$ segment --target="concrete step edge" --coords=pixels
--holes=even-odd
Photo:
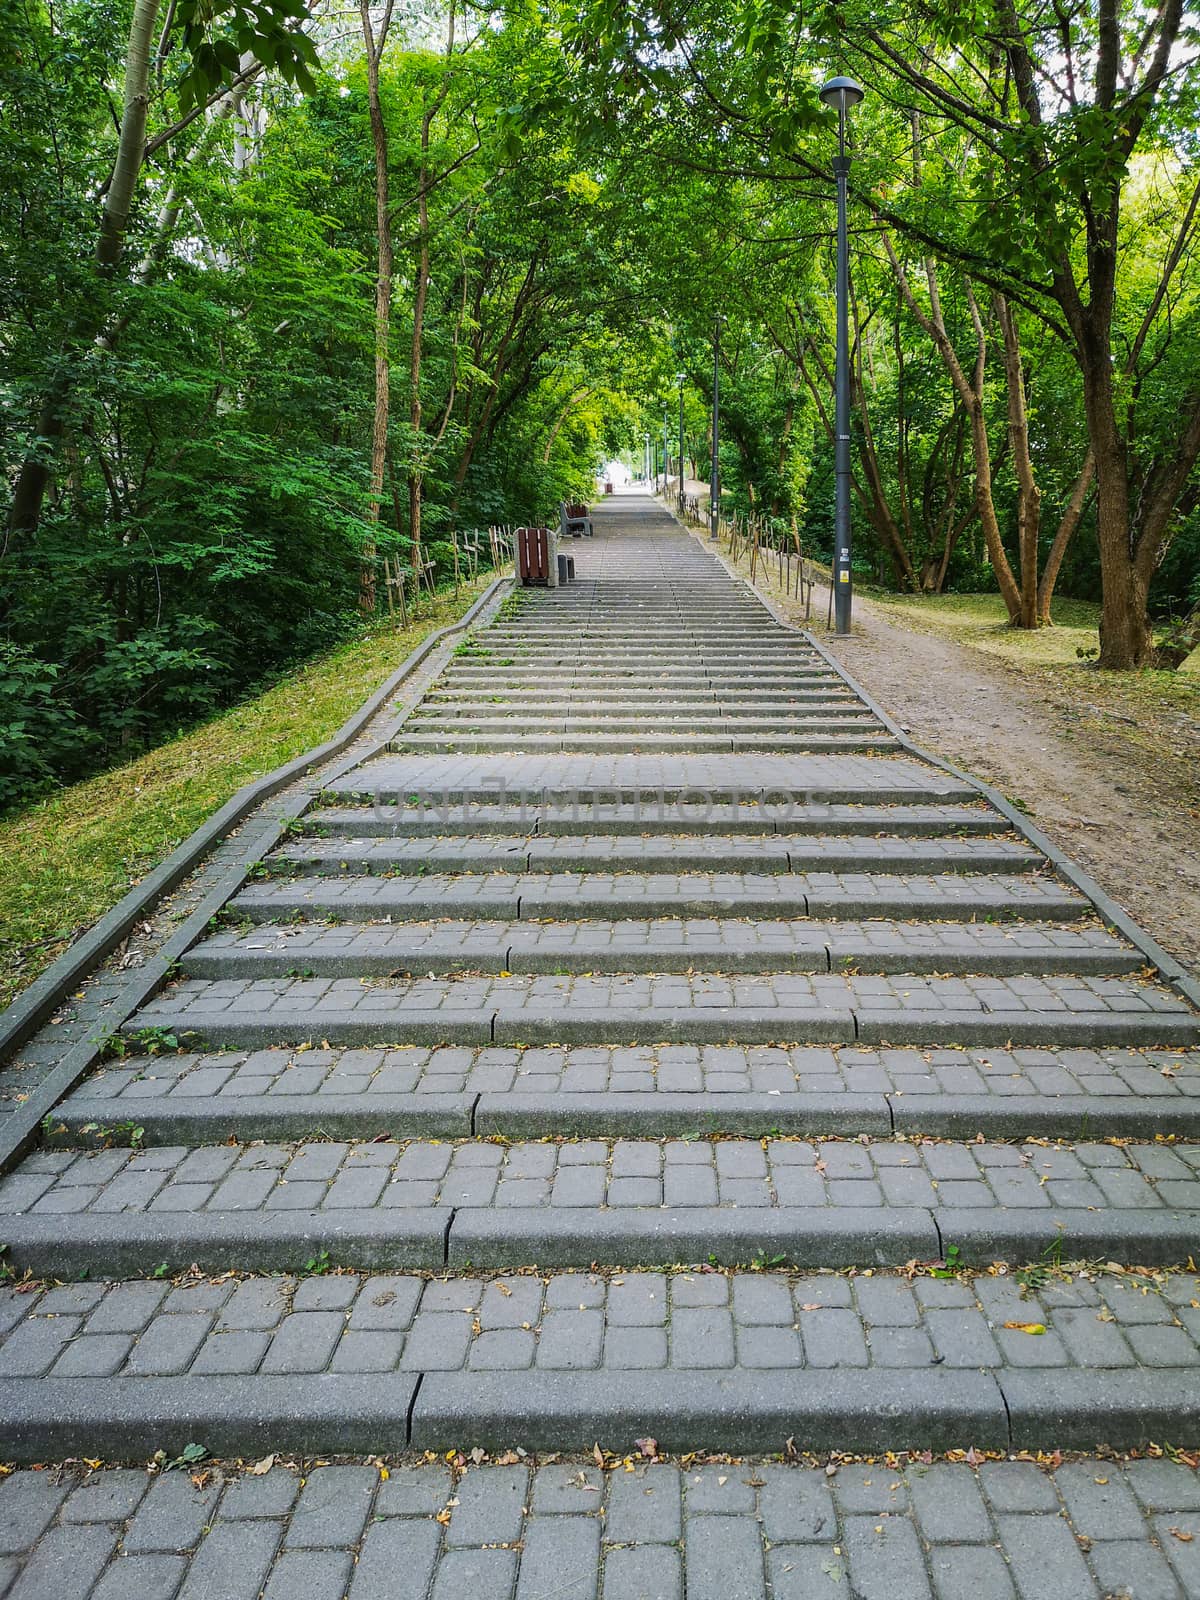
[[[1153,1139],[1160,1135],[1200,1139],[1200,1099],[1184,1095],[1107,1097],[1099,1107],[1087,1096],[857,1093],[620,1092],[348,1093],[190,1096],[182,1093],[148,1101],[89,1099],[86,1085],[57,1109],[47,1145],[77,1148],[126,1142],[134,1126],[142,1129],[138,1141],[145,1146],[218,1143],[230,1138],[293,1142],[307,1139],[454,1138],[501,1136],[512,1139],[555,1137],[652,1138],[720,1134],[890,1137],[892,1132],[940,1138],[1010,1140],[1032,1136],[1080,1141],[1101,1136]]]

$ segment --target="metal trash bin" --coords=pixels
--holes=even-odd
[[[558,580],[560,587],[570,583],[572,577],[573,559],[564,553],[558,553],[557,558]]]

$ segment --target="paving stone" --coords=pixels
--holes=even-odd
[[[930,1552],[929,1563],[934,1592],[939,1600],[962,1600],[969,1596],[973,1600],[1017,1600],[1010,1571],[1000,1550],[987,1547],[965,1545],[960,1547],[950,1546],[937,1546]]]
[[[1182,1600],[1184,1592],[1163,1555],[1143,1537],[1133,1541],[1106,1541],[1093,1547],[1089,1559],[1102,1593],[1106,1596],[1136,1595],[1139,1600]]]
[[[1152,1524],[1160,1547],[1188,1596],[1200,1592],[1200,1553],[1195,1549],[1200,1542],[1200,1516],[1192,1511],[1173,1516],[1169,1514],[1155,1517]]]
[[[1053,1481],[1034,1464],[1020,1462],[985,1462],[979,1470],[979,1480],[994,1511],[999,1513],[1014,1512],[1058,1512],[1059,1505]],[[1013,1523],[1014,1534],[1019,1528],[1019,1524]]]
[[[561,1515],[595,1515],[604,1502],[604,1475],[597,1469],[589,1469],[573,1464],[555,1464],[542,1467],[534,1473],[531,1506],[534,1514]]]
[[[675,1543],[682,1537],[682,1484],[679,1470],[675,1466],[651,1465],[628,1474],[610,1475],[608,1482],[607,1515],[605,1525],[605,1539],[617,1544]]]
[[[123,1547],[126,1553],[187,1551],[196,1545],[209,1522],[222,1486],[213,1481],[198,1489],[186,1473],[163,1474],[154,1480],[124,1536]]]
[[[91,1594],[90,1600],[175,1600],[188,1567],[185,1557],[168,1555],[120,1556],[111,1562]]]
[[[746,1517],[689,1515],[686,1551],[685,1588],[690,1600],[766,1600],[766,1586],[760,1533],[755,1523]]]
[[[444,1466],[426,1465],[412,1468],[392,1467],[387,1480],[380,1483],[375,1504],[375,1517],[412,1516],[433,1516],[444,1507],[451,1492],[450,1472]]]
[[[609,1550],[604,1561],[603,1600],[628,1600],[632,1596],[638,1596],[640,1600],[683,1600],[683,1578],[680,1557],[677,1549],[664,1545],[640,1545]]]
[[[100,1576],[116,1544],[116,1533],[109,1525],[75,1525],[54,1528],[45,1533],[9,1593],[16,1600],[85,1600]]]
[[[521,1535],[522,1513],[530,1475],[525,1467],[502,1467],[489,1470],[469,1470],[461,1479],[456,1490],[458,1505],[454,1507],[446,1535],[448,1546],[455,1547],[517,1541]]]
[[[573,1600],[597,1600],[600,1564],[600,1523],[594,1516],[555,1516],[536,1518],[530,1522],[525,1537],[516,1592],[517,1600],[542,1600],[562,1588],[566,1574]]]
[[[414,1595],[428,1594],[438,1560],[441,1537],[441,1527],[431,1519],[396,1517],[374,1522],[367,1529],[348,1593],[350,1600],[373,1600],[392,1591],[401,1572]]]
[[[450,1549],[438,1565],[430,1600],[460,1600],[464,1594],[495,1596],[497,1600],[509,1600],[513,1593],[517,1569],[517,1556],[513,1551],[496,1549]]]
[[[93,1473],[78,1487],[73,1490],[62,1506],[60,1517],[63,1523],[84,1522],[123,1522],[133,1515],[150,1486],[143,1471],[115,1469]],[[0,1519],[7,1521],[7,1508],[0,1498]]]
[[[952,1465],[934,1465],[926,1469],[918,1468],[907,1473],[907,1482],[915,1513],[923,1536],[928,1542],[941,1544],[986,1542],[994,1538],[993,1528],[975,1477],[969,1468]]]
[[[226,1521],[264,1517],[275,1518],[286,1516],[291,1510],[300,1488],[298,1476],[281,1466],[274,1466],[261,1475],[246,1474],[227,1484],[220,1506],[221,1519]]]
[[[836,1537],[837,1520],[828,1480],[823,1473],[800,1468],[764,1466],[756,1474],[765,1481],[759,1491],[759,1506],[765,1535],[771,1543],[804,1541],[829,1542]]]
[[[295,1600],[298,1595],[307,1600],[343,1600],[352,1566],[350,1550],[285,1551],[274,1564],[261,1600]]]
[[[1089,1572],[1077,1541],[1066,1521],[1060,1516],[1045,1515],[1016,1518],[998,1517],[998,1530],[1005,1547],[1017,1589],[1023,1600],[1045,1595],[1049,1589],[1063,1600],[1096,1600],[1098,1592],[1095,1581]]]
[[[859,1600],[922,1600],[932,1594],[920,1545],[911,1522],[882,1512],[877,1518],[853,1516],[846,1518],[844,1536],[852,1588]]]
[[[1200,1511],[1200,1475],[1181,1463],[1164,1460],[1139,1460],[1127,1463],[1124,1468],[1124,1481],[1132,1489],[1143,1506],[1152,1511],[1167,1510]]]
[[[1136,1538],[1144,1531],[1143,1519],[1136,1500],[1116,1469],[1099,1471],[1090,1463],[1065,1464],[1056,1474],[1056,1483],[1071,1522],[1077,1533],[1093,1540]]]
[[[73,1486],[68,1482],[59,1483],[44,1472],[18,1471],[0,1479],[0,1552],[22,1552],[33,1545],[45,1528],[49,1526]]]
[[[273,1522],[256,1521],[216,1526],[204,1539],[191,1563],[180,1593],[180,1600],[206,1600],[214,1594],[220,1594],[228,1600],[257,1600],[272,1564],[280,1541],[280,1528]]]
[[[301,1492],[288,1527],[287,1544],[290,1549],[326,1549],[355,1543],[360,1537],[371,1509],[380,1474],[374,1467],[340,1466],[317,1467],[309,1476]]]
[[[817,1593],[825,1600],[851,1600],[845,1557],[828,1545],[814,1546],[777,1543],[767,1553],[767,1569],[773,1600],[809,1600]]]

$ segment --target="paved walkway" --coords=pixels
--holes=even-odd
[[[332,777],[116,1041],[109,1058],[46,1119],[41,1145],[0,1180],[0,1236],[19,1284],[0,1289],[0,1458],[144,1460],[199,1444],[213,1458],[358,1456],[358,1465],[236,1470],[14,1472],[0,1491],[0,1595],[49,1597],[434,1596],[706,1597],[1200,1594],[1200,1482],[1186,1464],[1084,1457],[1051,1470],[985,1454],[1193,1447],[1200,1438],[1200,1050],[1200,1016],[975,787],[908,752],[811,642],[775,623],[752,594],[647,499],[605,501],[571,589],[511,596],[379,747]],[[695,1467],[643,1463],[660,1451],[756,1453],[775,1462]],[[790,1458],[827,1451],[883,1455],[874,1466],[807,1467]],[[576,1457],[569,1465],[527,1465],[535,1450]]]
[[[937,1600],[1189,1596],[1200,1591],[1200,1497],[1194,1472],[1167,1461],[1065,1464],[1053,1472],[1016,1460],[981,1464],[845,1465],[830,1473],[801,1466],[727,1464],[687,1468],[653,1463],[601,1472],[592,1464],[480,1466],[456,1478],[445,1464],[392,1469],[385,1481],[376,1466],[320,1465],[306,1477],[282,1466],[227,1482],[214,1472],[196,1489],[183,1471],[148,1480],[144,1473],[17,1474],[0,1485],[1,1584],[34,1546],[24,1577],[9,1594],[71,1600],[140,1600],[151,1595],[201,1600],[409,1600],[429,1594],[439,1600],[682,1600],[845,1600]]]

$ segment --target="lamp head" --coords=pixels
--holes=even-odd
[[[865,91],[856,81],[848,77],[840,76],[830,79],[819,91],[819,98],[823,104],[843,115],[863,100]]]

